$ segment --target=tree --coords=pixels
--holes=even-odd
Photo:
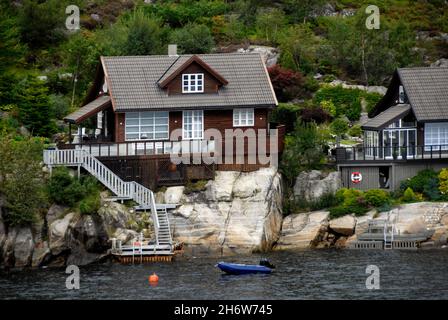
[[[343,118],[337,118],[330,124],[330,128],[333,134],[334,133],[336,135],[337,143],[338,148],[340,145],[340,140],[343,134],[344,135],[348,130],[348,121]]]
[[[292,18],[292,22],[297,23],[305,23],[308,18],[314,13],[318,13],[319,9],[321,9],[326,2],[327,1],[321,0],[299,0],[301,1],[293,0],[283,0],[283,6],[286,13]]]
[[[269,75],[275,92],[278,99],[282,102],[287,102],[294,98],[299,96],[304,93],[304,80],[302,75],[300,72],[287,69],[283,68],[278,65],[273,66],[268,68]]]
[[[28,225],[35,221],[36,215],[41,209],[47,207],[47,201],[45,196],[42,169],[40,163],[42,155],[43,145],[42,140],[34,138],[18,141],[13,140],[10,136],[0,136],[0,191],[5,197],[5,211],[4,218],[9,225]]]
[[[270,10],[262,10],[257,13],[255,25],[257,31],[257,35],[262,39],[271,44],[277,44],[280,36],[281,31],[286,24],[286,19],[284,13],[281,9],[275,8]]]
[[[47,137],[56,132],[57,129],[54,120],[54,116],[51,111],[51,107],[48,94],[48,89],[43,81],[40,80],[35,77],[30,76],[21,83],[18,99],[19,119],[27,129],[29,129],[33,135]]]
[[[319,131],[315,123],[311,122],[307,123],[299,120],[296,124],[294,132],[285,139],[285,149],[283,153],[280,169],[286,180],[289,186],[293,185],[297,176],[301,171],[319,168],[325,159],[323,151],[324,144],[325,144],[323,135]]]
[[[209,53],[214,46],[214,40],[208,27],[204,25],[196,24],[189,24],[184,27],[176,30],[172,33],[171,37],[171,41],[177,44],[179,49],[179,53],[190,54],[194,54]]]

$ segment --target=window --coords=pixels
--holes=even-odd
[[[183,74],[182,79],[182,92],[185,93],[199,93],[204,91],[204,87],[203,82],[204,74]]]
[[[169,127],[168,123],[169,119],[169,112],[130,112],[126,113],[125,126],[125,132],[126,140],[157,140],[168,139],[169,135]]]
[[[425,126],[424,136],[425,142],[425,151],[431,151],[431,145],[433,151],[439,150],[439,146],[442,145],[442,150],[448,150],[448,123],[426,123]]]
[[[194,110],[192,111],[183,111],[183,139],[203,139],[203,110]]]
[[[233,126],[237,127],[246,126],[253,126],[254,124],[254,109],[250,108],[245,108],[247,109],[234,109],[233,112]]]

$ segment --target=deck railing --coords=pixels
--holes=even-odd
[[[356,161],[356,162],[363,161],[401,161],[412,160],[435,159],[448,159],[448,144],[442,145],[423,145],[417,146],[413,145],[407,146],[391,146],[371,147],[364,146],[342,147],[336,148],[336,161],[340,163]]]

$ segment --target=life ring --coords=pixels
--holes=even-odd
[[[352,172],[351,175],[351,179],[352,183],[358,184],[359,183],[362,181],[362,174],[359,172]]]

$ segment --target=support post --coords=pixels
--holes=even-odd
[[[77,167],[77,171],[78,181],[80,178],[80,171],[81,167],[79,164]]]
[[[69,122],[69,143],[71,146],[72,142],[72,129],[71,122]]]

